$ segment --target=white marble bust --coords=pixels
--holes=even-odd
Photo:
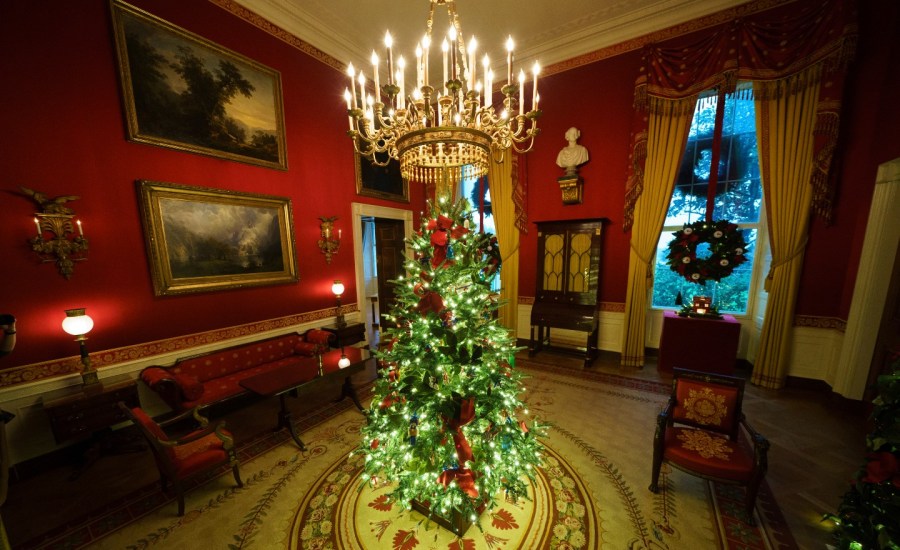
[[[567,175],[572,175],[577,174],[577,167],[589,160],[589,155],[587,149],[576,142],[580,136],[580,131],[574,127],[570,127],[564,135],[569,144],[561,150],[558,155],[556,161],[558,166],[565,169]]]

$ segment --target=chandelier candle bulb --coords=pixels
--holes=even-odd
[[[422,40],[423,56],[423,86],[429,85],[430,76],[429,71],[429,53],[431,41],[430,37],[427,33]]]
[[[389,31],[385,33],[384,44],[386,48],[387,65],[389,80],[389,84],[393,85],[393,68],[392,45],[392,38]]]
[[[475,85],[476,76],[475,72],[476,64],[476,59],[475,55],[477,47],[477,42],[474,36],[470,40],[468,48],[469,58],[468,66],[469,70],[469,90],[474,89]]]
[[[446,84],[448,80],[448,57],[449,45],[446,39],[443,39],[441,47],[442,51],[443,63],[443,87],[445,96],[448,93],[447,90]]]
[[[366,92],[365,88],[366,78],[362,70],[360,70],[358,74],[357,80],[359,84],[359,92],[360,108],[365,110],[367,106],[366,101]]]
[[[450,39],[450,56],[451,76],[451,80],[457,80],[457,51],[458,47],[457,40],[457,33],[455,27],[451,26],[448,32],[448,35]]]
[[[352,110],[351,97],[350,91],[345,87],[344,97],[346,101],[347,105],[349,126],[349,130],[352,132],[354,129],[354,123],[352,114],[349,112]]]
[[[356,93],[355,88],[356,83],[355,82],[355,69],[353,66],[352,61],[348,66],[347,73],[350,78],[350,88],[352,92],[352,102],[353,106],[357,105]]]
[[[399,108],[405,108],[406,104],[405,97],[405,69],[406,63],[404,57],[400,56],[398,60],[398,85],[400,89],[399,96]]]
[[[519,115],[522,116],[524,112],[524,91],[525,75],[524,70],[520,70],[518,78],[519,86]]]
[[[373,77],[375,90],[375,94],[376,102],[381,102],[380,93],[379,70],[379,59],[376,52],[373,49],[371,57],[371,62],[373,66]]]
[[[514,43],[512,38],[510,34],[506,42],[507,56],[507,84],[510,85],[512,84],[512,79],[513,71],[512,73],[513,63],[513,55]]]

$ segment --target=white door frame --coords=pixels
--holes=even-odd
[[[365,293],[364,257],[362,227],[362,221],[364,217],[368,217],[404,220],[404,235],[407,240],[413,235],[413,212],[409,210],[355,202],[351,204],[355,271],[357,304],[362,318],[366,323],[367,332],[371,330],[364,307],[367,307]],[[409,257],[413,253],[407,244],[406,253]]]

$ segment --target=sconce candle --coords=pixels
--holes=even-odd
[[[40,225],[40,223],[37,217],[35,217],[34,220],[37,232],[37,236],[40,237],[42,236],[42,231]]]
[[[338,238],[334,239],[333,225],[337,217],[320,217],[320,238],[317,243],[320,249],[326,258],[326,263],[330,264],[332,256],[337,253],[340,245],[341,235],[341,230],[338,230]]]

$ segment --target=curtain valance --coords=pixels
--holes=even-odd
[[[814,189],[813,207],[817,215],[830,222],[834,192],[829,176],[832,155],[838,136],[840,102],[846,68],[854,52],[857,32],[855,0],[827,0],[823,2],[798,1],[788,6],[756,13],[737,19],[704,33],[700,39],[693,35],[661,45],[651,44],[645,47],[635,90],[635,112],[626,186],[626,199],[623,229],[629,231],[633,222],[634,205],[641,193],[646,149],[647,112],[662,108],[668,110],[693,109],[692,97],[705,90],[717,88],[724,93],[733,92],[739,80],[770,81],[783,79],[818,66],[821,79],[815,138],[816,167],[810,182]]]

